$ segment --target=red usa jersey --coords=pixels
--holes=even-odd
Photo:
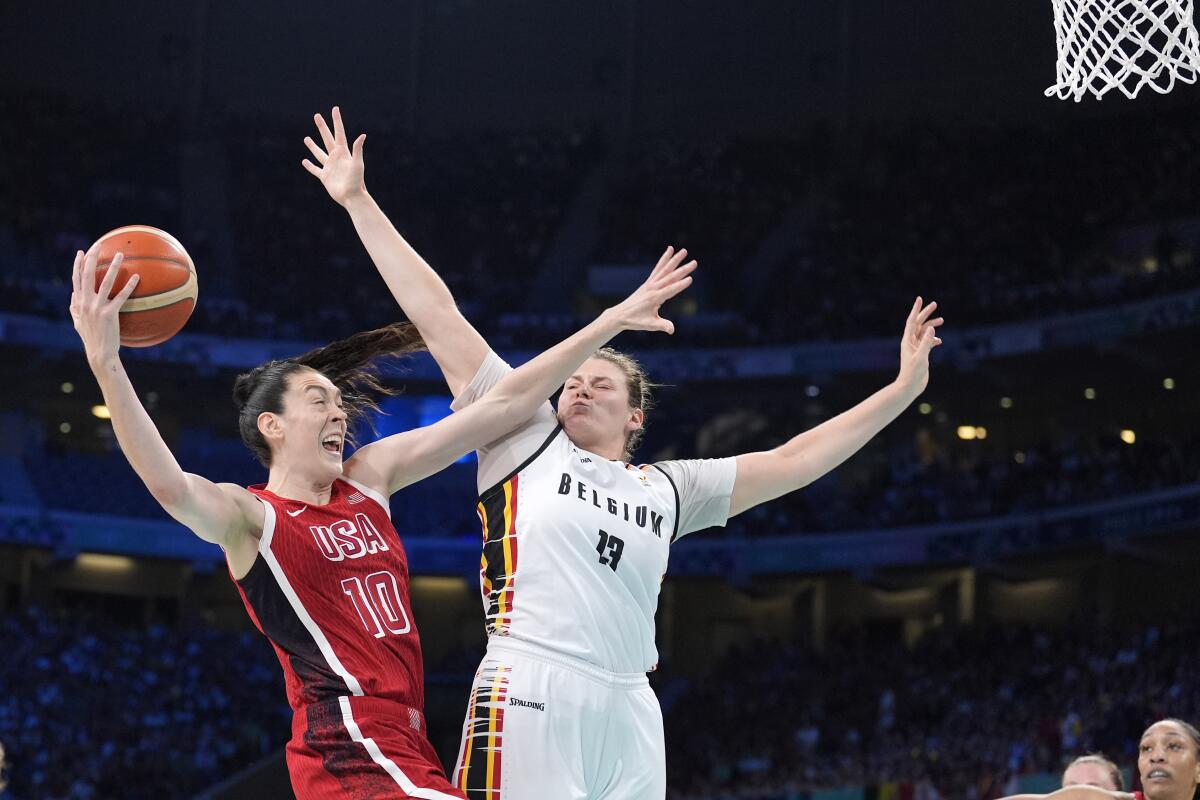
[[[364,696],[392,700],[416,709],[423,709],[423,667],[421,647],[409,600],[409,573],[406,555],[392,522],[386,497],[349,479],[337,479],[328,504],[316,506],[278,496],[261,485],[248,487],[265,505],[265,518],[256,561],[244,578],[236,582],[245,605],[256,626],[269,638],[284,670],[288,699],[293,710],[340,696]]]

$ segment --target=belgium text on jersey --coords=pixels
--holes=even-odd
[[[633,514],[632,520],[638,527],[645,528],[649,517],[652,533],[660,539],[663,516],[649,509],[644,504],[632,507],[627,503],[608,496],[601,496],[596,490],[589,487],[583,481],[575,480],[575,498],[588,503],[626,521],[631,521],[631,509]],[[569,473],[563,472],[557,493],[571,496],[573,479]]]

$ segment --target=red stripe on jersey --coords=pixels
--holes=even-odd
[[[348,694],[383,698],[419,709],[423,707],[423,665],[419,637],[412,618],[407,557],[385,507],[370,493],[340,479],[334,482],[329,503],[317,506],[278,496],[260,486],[249,487],[274,513],[274,529],[265,530],[259,558],[238,585],[248,612],[275,646],[288,681],[288,697],[293,709]]]

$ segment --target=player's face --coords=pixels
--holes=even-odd
[[[1066,770],[1063,777],[1063,786],[1085,785],[1097,787],[1111,791],[1117,791],[1117,787],[1113,782],[1109,771],[1100,764],[1090,763],[1074,764]]]
[[[1163,721],[1153,725],[1144,733],[1139,745],[1138,765],[1145,795],[1150,800],[1172,800],[1176,798],[1192,798],[1195,788],[1200,782],[1200,763],[1197,759],[1197,745],[1183,728],[1174,722]]]
[[[289,385],[283,397],[283,413],[277,417],[276,443],[274,460],[283,467],[315,470],[314,479],[331,479],[341,474],[347,422],[340,391],[324,375],[312,370],[303,370],[288,376]]]
[[[558,416],[569,438],[578,446],[591,451],[605,454],[622,452],[627,435],[641,427],[644,416],[642,411],[630,406],[627,379],[619,367],[609,361],[599,358],[590,358],[568,379],[560,396],[558,406]]]

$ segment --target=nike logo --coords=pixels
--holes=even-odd
[[[300,509],[295,511],[288,510],[286,513],[291,517],[295,517],[304,512],[308,508],[305,506]]]

